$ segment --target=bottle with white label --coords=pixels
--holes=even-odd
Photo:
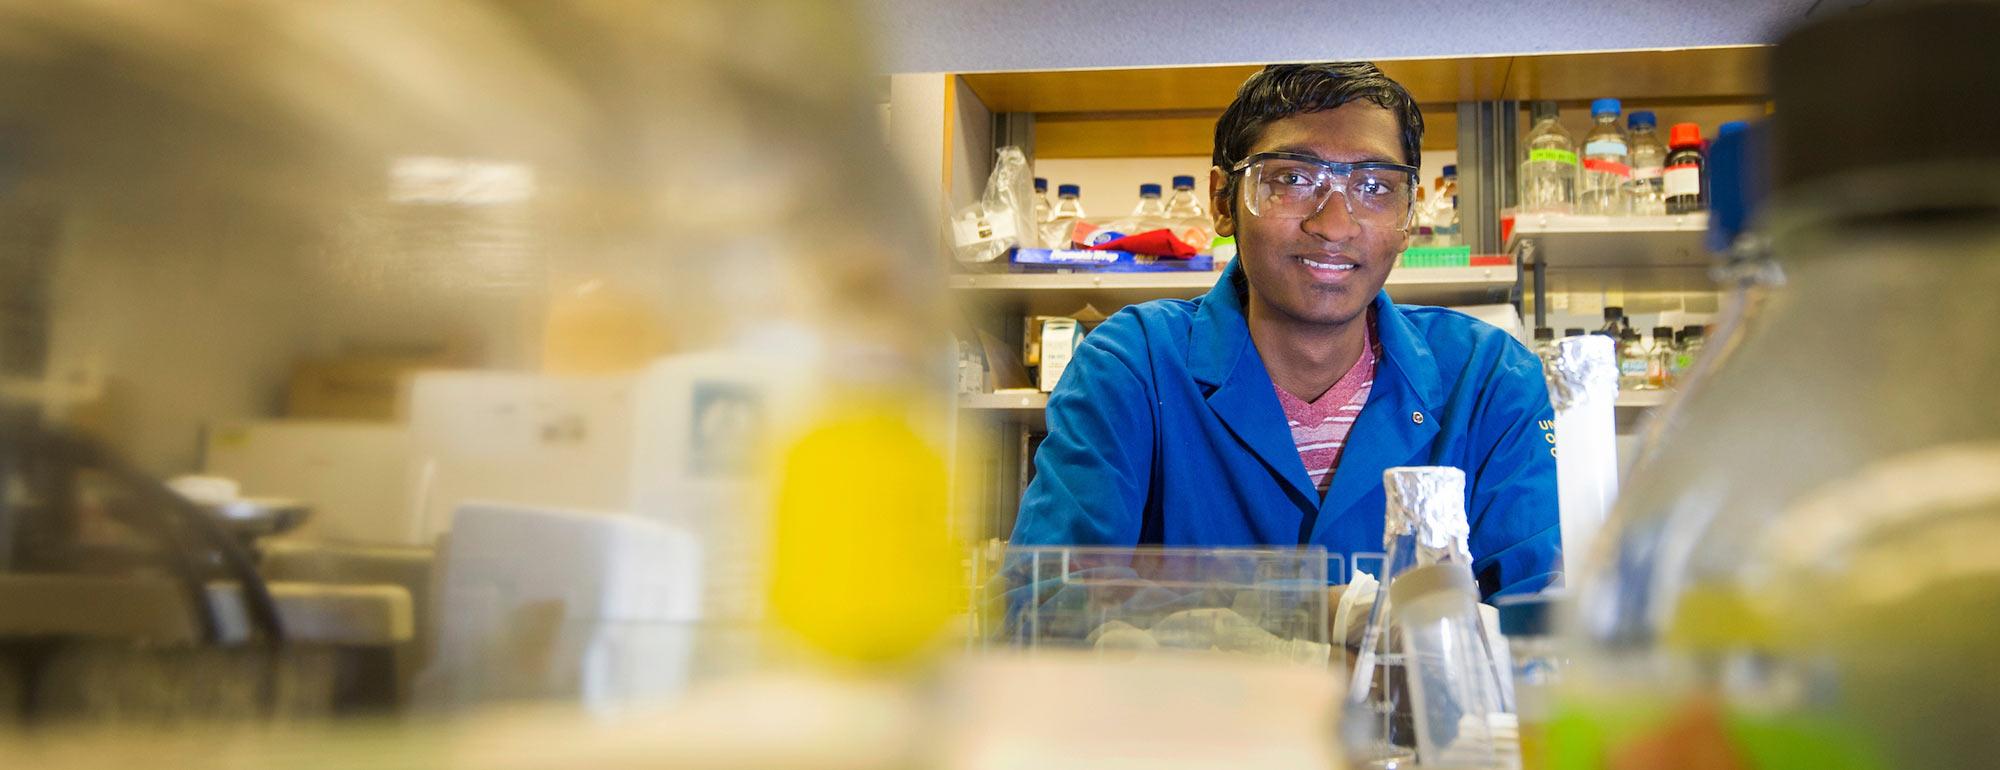
[[[1521,163],[1519,206],[1523,213],[1569,213],[1574,209],[1577,178],[1579,166],[1574,139],[1561,124],[1557,104],[1553,101],[1536,101],[1531,108],[1533,126],[1524,144],[1525,160]]]
[[[1659,139],[1656,132],[1657,118],[1653,112],[1644,110],[1631,113],[1628,119],[1632,177],[1627,187],[1630,211],[1635,215],[1659,215],[1665,213],[1663,194],[1663,173],[1668,149]]]
[[[1699,125],[1692,123],[1678,123],[1671,128],[1670,143],[1673,151],[1669,157],[1664,175],[1665,210],[1670,214],[1682,214],[1704,211],[1707,207],[1702,143]]]
[[[1595,124],[1586,138],[1579,180],[1577,213],[1592,215],[1624,215],[1630,211],[1625,186],[1632,177],[1628,137],[1619,120],[1622,107],[1619,100],[1606,98],[1593,101],[1592,114]]]

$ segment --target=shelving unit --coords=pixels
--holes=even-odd
[[[1038,391],[972,394],[960,396],[960,408],[970,414],[985,419],[996,421],[1015,421],[1037,430],[1045,428],[1045,411],[1049,395]],[[1638,413],[1665,405],[1675,396],[1674,391],[1667,390],[1621,391],[1615,405],[1623,418],[1635,417]]]
[[[949,286],[962,297],[986,305],[1002,305],[1021,309],[1027,313],[1069,313],[1088,303],[1107,313],[1129,304],[1163,298],[1193,298],[1207,293],[1215,284],[1219,271],[1162,273],[1006,273],[953,275]],[[1519,279],[1519,269],[1510,265],[1502,267],[1424,268],[1401,268],[1391,272],[1386,287],[1392,297],[1399,303],[1452,306],[1507,302]]]
[[[1507,250],[1530,249],[1521,254],[1524,263],[1560,268],[1624,268],[1707,267],[1710,260],[1704,244],[1709,219],[1706,212],[1686,215],[1640,216],[1520,215],[1507,245]]]

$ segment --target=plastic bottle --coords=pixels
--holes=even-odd
[[[1566,214],[1574,211],[1579,163],[1574,139],[1561,124],[1559,111],[1554,101],[1536,101],[1531,108],[1532,129],[1525,140],[1520,175],[1519,211],[1526,213],[1543,213]]]
[[[1035,221],[1039,224],[1045,224],[1052,220],[1053,205],[1048,196],[1048,182],[1046,178],[1037,177],[1033,178],[1033,187],[1035,194],[1033,203]]]
[[[1672,126],[1670,142],[1673,150],[1668,159],[1664,182],[1666,213],[1681,214],[1703,211],[1707,209],[1706,181],[1704,170],[1705,163],[1699,126],[1693,123],[1679,123]]]
[[[1165,204],[1162,199],[1162,191],[1160,185],[1153,183],[1140,184],[1139,191],[1139,200],[1131,213],[1132,217],[1143,220],[1156,221],[1164,219],[1166,212]]]
[[[1659,215],[1665,213],[1663,186],[1663,175],[1668,149],[1659,139],[1656,132],[1657,120],[1653,112],[1644,110],[1631,113],[1628,118],[1632,178],[1627,187],[1630,212],[1635,215]]]
[[[1456,246],[1462,243],[1457,206],[1457,174],[1455,165],[1446,165],[1443,169],[1443,175],[1438,196],[1432,203],[1436,213],[1433,219],[1433,235],[1434,245],[1443,246]]]
[[[1627,134],[1619,122],[1621,103],[1616,98],[1597,99],[1592,106],[1594,126],[1586,137],[1579,181],[1577,213],[1591,215],[1624,215],[1630,212],[1625,186],[1631,179],[1631,159]]]

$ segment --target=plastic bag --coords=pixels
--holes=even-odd
[[[1037,247],[1041,242],[1033,217],[1031,174],[1025,153],[1017,147],[1007,146],[997,150],[997,159],[980,201],[957,210],[950,223],[953,257],[963,263],[988,263],[999,259],[1016,247]]]

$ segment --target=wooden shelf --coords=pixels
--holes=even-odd
[[[1385,73],[1407,87],[1426,116],[1425,150],[1451,149],[1457,141],[1455,104],[1472,101],[1552,99],[1573,110],[1601,96],[1618,96],[1632,109],[1679,109],[1707,105],[1732,106],[1720,119],[1740,118],[1742,110],[1760,111],[1769,91],[1766,75],[1769,49],[1760,45],[1669,50],[1392,60],[1376,62]],[[1260,64],[1089,70],[973,73],[958,76],[991,113],[1034,113],[1037,158],[1057,158],[1209,155],[1215,118]]]
[[[1165,273],[1020,273],[964,274],[951,276],[950,287],[963,298],[976,302],[1022,306],[1029,313],[1069,313],[1088,303],[1106,314],[1130,304],[1164,298],[1190,299],[1207,293],[1218,279],[1220,271]],[[1511,265],[1500,267],[1399,268],[1391,272],[1385,287],[1398,303],[1455,306],[1504,302],[1517,281],[1518,269]]]

